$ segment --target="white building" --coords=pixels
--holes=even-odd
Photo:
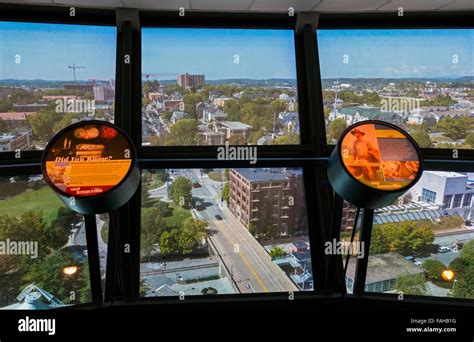
[[[474,219],[474,212],[473,199],[474,189],[473,185],[474,177],[474,173],[445,172],[443,171],[425,171],[420,179],[412,189],[413,200],[429,203],[434,203],[442,205],[449,215],[461,215],[464,219],[469,220]]]

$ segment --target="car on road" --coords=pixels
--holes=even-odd
[[[449,247],[445,246],[441,246],[439,247],[438,248],[438,252],[441,253],[445,253],[451,251],[451,249]]]
[[[215,218],[218,220],[223,220],[222,216],[221,216],[217,214],[216,216],[215,214]]]

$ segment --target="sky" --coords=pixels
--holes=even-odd
[[[295,57],[294,34],[292,30],[246,29],[165,28],[143,28],[142,33],[142,69],[143,73],[166,74],[181,74],[187,72],[191,74],[204,74],[207,80],[238,78],[267,79],[274,78],[296,79],[296,66]],[[161,79],[167,79],[174,78],[168,76]]]
[[[474,76],[474,29],[400,29],[398,30],[321,30],[317,32],[322,78],[364,78],[451,77]],[[453,55],[457,56],[457,64],[452,62],[456,59]],[[344,63],[345,54],[348,63]]]
[[[0,22],[0,79],[18,79],[73,80],[73,71],[67,67],[74,63],[87,68],[76,70],[78,80],[98,79],[107,80],[115,78],[116,38],[116,27],[76,25],[44,24],[8,22]]]

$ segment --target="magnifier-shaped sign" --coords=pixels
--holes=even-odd
[[[77,212],[84,214],[95,214],[108,212],[117,209],[126,203],[136,191],[140,181],[140,173],[133,143],[127,135],[117,127],[110,123],[102,121],[83,121],[67,127],[55,135],[50,141],[43,152],[41,165],[44,178],[59,197],[68,207]]]
[[[382,121],[371,120],[357,123],[347,128],[342,134],[329,159],[327,172],[329,180],[337,194],[351,203],[361,208],[374,209],[392,204],[398,197],[404,193],[416,183],[422,174],[422,160],[419,147],[411,136],[399,127]]]

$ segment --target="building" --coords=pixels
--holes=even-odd
[[[437,204],[443,207],[448,215],[460,215],[466,220],[472,220],[474,217],[473,192],[474,194],[474,173],[445,172],[443,171],[425,171],[420,179],[412,189],[412,196],[414,201]]]
[[[93,88],[94,100],[100,102],[107,102],[112,103],[115,99],[115,89],[112,87],[108,85],[104,85],[100,84],[101,85],[97,85],[93,86]]]
[[[213,104],[219,107],[224,107],[226,101],[232,100],[234,98],[230,97],[215,97],[213,100]]]
[[[164,100],[163,103],[162,107],[165,111],[170,110],[180,110],[180,107],[183,107],[184,103],[181,106],[182,100]]]
[[[272,230],[275,236],[293,236],[297,234],[305,234],[307,230],[307,220],[306,216],[302,172],[300,171],[282,168],[266,168],[262,169],[246,168],[230,169],[229,178],[229,209],[246,228],[255,227],[255,232]]]
[[[21,150],[26,150],[31,146],[30,141],[30,136],[29,132],[21,132],[23,133],[0,134],[0,152],[12,151]]]
[[[228,140],[232,138],[240,140],[242,139],[246,142],[249,137],[252,129],[252,126],[236,121],[215,121],[214,123],[215,131],[218,132],[218,131],[223,132]]]
[[[353,229],[357,212],[357,207],[353,205],[346,201],[343,201],[343,206],[342,210],[341,223],[340,227],[341,231],[348,231]]]
[[[13,104],[13,110],[17,112],[37,112],[48,108],[49,104],[45,103],[35,103],[31,104]]]
[[[197,135],[198,139],[198,144],[201,145],[224,145],[225,143],[225,134],[222,132],[216,132],[208,127],[207,125],[200,125],[199,124],[198,129],[199,130]]]
[[[396,279],[403,275],[415,275],[423,273],[423,269],[414,265],[412,262],[408,261],[401,255],[395,252],[380,254],[371,254],[368,260],[367,273],[365,285],[365,292],[386,292],[395,290]],[[348,293],[352,293],[355,276],[356,266],[356,258],[350,258],[347,270],[346,279],[346,284]]]
[[[93,93],[94,84],[90,83],[86,84],[64,84],[63,87],[65,90],[69,90],[76,91],[84,93]]]
[[[177,80],[177,84],[181,87],[185,88],[194,87],[201,87],[205,85],[205,75],[191,75],[187,73],[186,74],[182,74],[178,76]]]
[[[28,116],[36,114],[35,112],[2,112],[4,113],[0,113],[0,120],[1,120],[10,128],[24,128],[28,127],[27,118]]]

